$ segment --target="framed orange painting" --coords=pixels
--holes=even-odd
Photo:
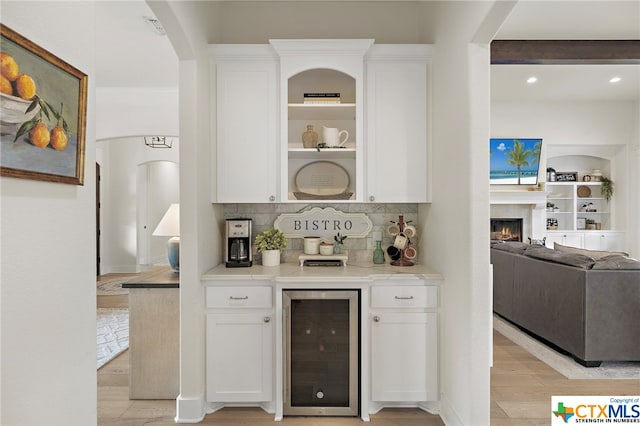
[[[83,185],[84,170],[87,96],[87,75],[4,25],[0,24],[0,61],[1,69],[0,90],[0,175],[5,176],[79,185]]]

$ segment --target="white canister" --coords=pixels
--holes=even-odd
[[[320,237],[308,236],[309,237],[304,237],[304,253],[307,254],[313,255],[315,254],[319,254],[319,248],[321,240]]]
[[[593,169],[595,170],[592,170],[591,175],[592,181],[596,182],[600,182],[602,177],[602,173],[601,170],[597,169]]]
[[[324,242],[319,245],[320,254],[323,255],[332,255],[334,252],[334,247],[333,243],[328,242]]]

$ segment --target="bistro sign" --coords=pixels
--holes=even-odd
[[[324,208],[316,207],[300,213],[288,213],[282,214],[274,221],[274,227],[280,230],[289,238],[302,238],[306,236],[332,237],[338,233],[345,235],[351,238],[364,238],[371,232],[372,226],[371,220],[363,213],[346,213],[330,207]]]

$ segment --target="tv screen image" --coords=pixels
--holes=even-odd
[[[542,142],[542,138],[490,138],[490,184],[525,185],[536,185],[538,180],[538,174]]]

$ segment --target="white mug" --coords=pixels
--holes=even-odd
[[[395,224],[392,224],[387,227],[387,231],[389,235],[395,237],[400,231],[400,229],[398,225],[394,223]]]
[[[393,245],[397,248],[401,250],[405,249],[408,243],[408,239],[403,233],[399,233],[399,234],[395,236],[394,243]]]
[[[404,234],[409,238],[411,238],[415,236],[416,234],[416,228],[412,225],[408,225],[404,227]]]
[[[415,259],[417,255],[417,253],[416,249],[412,246],[409,246],[405,249],[404,254],[405,258],[411,260]]]
[[[337,146],[343,146],[347,141],[349,137],[349,134],[347,130],[340,130],[336,128],[329,128],[323,126],[323,141],[328,147]],[[343,140],[339,140],[343,134],[346,135]]]

